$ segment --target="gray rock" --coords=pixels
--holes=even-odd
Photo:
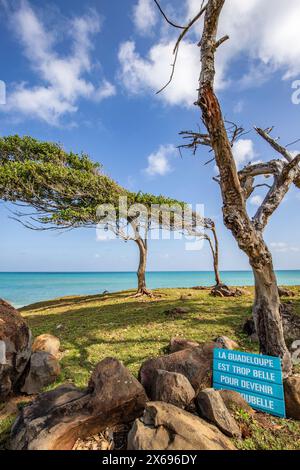
[[[195,392],[193,388],[188,380],[184,375],[177,373],[170,372],[162,370],[157,370],[156,373],[152,396],[150,397],[152,401],[161,401],[172,404],[179,407],[184,409],[189,406],[195,397]]]
[[[198,417],[172,405],[160,402],[148,402],[142,419],[136,420],[128,436],[128,450],[166,450],[170,451],[177,450],[236,450],[230,439],[223,435],[217,428]]]
[[[212,389],[206,389],[201,391],[196,398],[196,405],[200,416],[205,419],[214,424],[225,434],[230,437],[241,437],[241,432],[236,422],[227,409],[223,400],[219,392],[211,388]]]
[[[21,390],[24,393],[29,395],[34,394],[41,392],[43,388],[55,382],[60,373],[60,368],[59,363],[56,358],[49,353],[44,351],[37,351],[32,354],[30,361],[30,368],[24,384]]]

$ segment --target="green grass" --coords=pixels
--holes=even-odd
[[[239,441],[237,439],[235,442],[236,447],[241,450],[300,450],[300,423],[286,419],[281,419],[268,415],[258,413],[252,416],[242,410],[237,412],[235,418],[239,423],[243,430],[244,435],[244,439]]]
[[[10,415],[9,417],[3,418],[0,417],[0,451],[6,449],[7,444],[9,437],[11,428],[16,417],[16,415]]]
[[[189,289],[168,289],[155,292],[155,299],[132,299],[129,292],[101,296],[65,298],[30,306],[22,310],[22,314],[27,320],[35,336],[47,332],[55,335],[60,338],[64,353],[61,363],[63,372],[60,381],[71,380],[78,386],[85,386],[91,372],[96,364],[105,357],[110,356],[118,358],[136,375],[142,362],[148,358],[163,354],[171,337],[178,335],[201,342],[209,341],[220,335],[225,335],[237,340],[243,350],[257,351],[256,345],[249,342],[241,332],[241,327],[245,318],[251,315],[252,294],[235,299],[217,299],[210,296],[207,291],[197,291]],[[169,317],[163,312],[178,306],[188,307],[191,312],[178,318]],[[189,300],[181,301],[180,297],[191,293]],[[57,325],[62,325],[62,329],[57,329]]]
[[[104,358],[110,356],[118,358],[137,376],[140,366],[146,359],[164,354],[171,337],[177,335],[200,342],[210,341],[220,335],[225,335],[237,341],[241,350],[257,352],[257,344],[250,342],[242,332],[242,325],[245,319],[251,315],[251,307],[253,300],[253,290],[247,287],[247,293],[239,298],[215,298],[210,296],[208,291],[198,291],[191,289],[170,289],[156,290],[154,299],[138,299],[130,297],[131,292],[81,297],[71,297],[39,303],[23,308],[21,312],[28,322],[34,336],[48,332],[60,338],[63,354],[61,361],[62,374],[52,388],[67,381],[71,381],[80,387],[85,386],[95,365]],[[299,448],[299,423],[284,420],[283,431],[278,429],[275,433],[271,430],[260,432],[263,427],[255,422],[246,425],[251,428],[251,436],[247,437],[240,446],[245,449],[256,448]],[[179,306],[189,307],[190,312],[176,318],[168,316],[165,311]],[[296,310],[300,315],[300,288],[293,288],[296,294],[292,299]],[[180,300],[181,295],[190,295],[189,300]],[[3,423],[0,430],[4,427],[4,434],[6,427]]]

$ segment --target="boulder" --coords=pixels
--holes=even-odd
[[[195,347],[199,347],[200,345],[199,343],[191,340],[188,340],[184,338],[177,337],[173,337],[170,341],[169,348],[168,346],[169,353],[172,353],[186,349],[190,349]]]
[[[287,417],[293,419],[300,420],[300,375],[294,375],[296,376],[291,376],[287,378],[284,382],[285,403],[286,407],[286,411]]]
[[[57,337],[50,334],[43,334],[35,338],[35,339],[32,346],[32,352],[43,351],[49,353],[57,359],[61,358],[60,357],[60,341]]]
[[[189,381],[197,394],[200,390],[211,386],[213,352],[216,343],[206,343],[200,347],[189,349],[187,349],[152,359],[150,359],[143,363],[139,372],[139,378],[149,396],[152,396],[154,392],[152,389],[155,381],[155,371],[162,370],[183,374]]]
[[[149,398],[153,401],[162,401],[168,403],[170,403],[183,409],[189,406],[195,397],[195,392],[193,388],[187,378],[183,375],[178,373],[170,372],[162,370],[157,370],[155,376],[154,385],[152,389],[152,394]]]
[[[243,410],[247,412],[249,414],[254,414],[255,412],[251,407],[244,399],[241,394],[235,391],[231,390],[220,390],[219,393],[222,398],[225,405],[229,411],[234,412],[239,410]]]
[[[221,336],[215,339],[216,346],[223,349],[232,350],[236,349],[239,347],[238,343],[233,340],[232,340],[226,336]]]
[[[236,450],[230,439],[223,435],[217,428],[198,417],[172,405],[161,402],[148,402],[143,417],[136,420],[128,436],[128,450],[166,450],[170,451],[177,450]]]
[[[31,333],[26,323],[17,310],[0,298],[0,402],[4,400],[13,391],[17,391],[20,384],[31,354]]]
[[[111,358],[106,358],[97,365],[92,375],[87,389],[81,390],[70,384],[64,385],[52,391],[41,394],[32,404],[22,409],[20,414],[13,426],[11,436],[11,450],[71,450],[78,439],[84,439],[89,436],[93,436],[110,426],[131,422],[142,415],[145,407],[146,397],[143,387],[118,360]]]
[[[241,438],[241,432],[235,420],[231,415],[226,406],[219,392],[211,388],[201,391],[196,398],[196,405],[200,416],[215,425],[226,435],[230,437]]]
[[[43,388],[55,382],[61,371],[60,368],[59,363],[56,358],[49,353],[44,351],[37,351],[32,354],[30,361],[30,367],[23,386],[21,392],[29,395],[36,394],[41,392]]]

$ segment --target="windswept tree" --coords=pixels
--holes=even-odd
[[[9,136],[0,139],[0,199],[15,203],[14,218],[28,228],[35,230],[66,230],[84,227],[95,227],[101,223],[123,240],[133,240],[139,248],[138,286],[137,295],[151,295],[146,285],[146,271],[149,231],[154,227],[174,231],[182,228],[182,213],[185,203],[162,196],[130,192],[123,188],[102,172],[101,165],[90,160],[86,154],[67,153],[57,144],[38,141],[30,137]],[[212,248],[214,243],[204,229],[214,229],[213,221],[192,214],[192,222],[187,227],[189,234],[197,233],[209,241]],[[120,198],[126,198],[129,209],[125,219],[120,210]],[[115,216],[113,220],[105,218],[106,207],[111,207]],[[154,205],[159,209],[155,218],[151,211]],[[176,217],[174,207],[179,208],[180,217]],[[164,216],[169,207],[169,219]],[[128,225],[132,228],[131,233],[127,230]],[[99,208],[105,209],[100,213]]]
[[[192,133],[190,146],[206,145],[212,148],[219,171],[219,181],[223,202],[223,216],[225,225],[232,233],[241,249],[247,255],[254,274],[255,282],[255,299],[253,309],[253,314],[261,352],[267,354],[281,357],[284,375],[288,376],[292,370],[291,358],[284,339],[280,310],[280,302],[276,277],[273,265],[272,256],[263,238],[263,232],[269,220],[282,201],[292,184],[299,185],[300,173],[299,163],[300,155],[294,157],[271,136],[271,129],[263,130],[255,127],[256,132],[275,150],[279,153],[282,158],[261,164],[249,165],[238,173],[232,149],[233,145],[232,135],[228,130],[214,87],[215,77],[215,57],[219,47],[228,40],[228,36],[218,38],[218,22],[226,0],[208,0],[202,3],[200,11],[190,22],[187,26],[183,26],[174,51],[175,55],[172,76],[176,65],[176,60],[181,40],[188,32],[192,26],[204,18],[203,31],[199,43],[201,54],[201,68],[199,82],[198,96],[195,104],[200,108],[206,131]],[[249,216],[246,205],[247,200],[256,187],[255,178],[262,175],[274,178],[268,190],[264,200],[253,218]]]

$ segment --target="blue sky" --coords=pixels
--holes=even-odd
[[[182,159],[175,147],[182,142],[178,134],[181,130],[195,129],[199,122],[199,113],[194,107],[199,69],[197,42],[200,36],[200,24],[183,42],[173,83],[163,94],[156,97],[155,93],[169,78],[172,50],[177,32],[162,22],[151,0],[116,0],[12,1],[0,0],[0,78],[7,86],[7,104],[0,106],[0,135],[21,134],[62,143],[67,150],[83,151],[104,165],[105,172],[131,190],[160,193],[194,204],[205,203],[205,215],[215,219],[220,239],[222,269],[249,269],[247,259],[239,250],[231,234],[223,227],[219,187],[211,178],[216,175],[214,165],[203,166],[210,156],[201,148],[196,157],[185,151]],[[299,30],[300,6],[298,0],[250,0],[246,2],[227,0],[220,27],[220,35],[227,32],[231,39],[221,47],[218,57],[217,89],[226,117],[251,131],[237,143],[234,152],[239,166],[249,162],[279,157],[252,132],[254,124],[263,127],[275,126],[274,135],[279,136],[284,145],[299,139],[300,107],[292,103],[292,83],[300,77],[300,34]],[[61,234],[30,231],[9,219],[9,205],[0,204],[0,271],[128,271],[136,269],[137,255],[135,244],[121,241],[97,242],[95,230],[80,230]],[[300,193],[293,187],[270,223],[264,235],[273,253],[276,269],[300,269],[299,214]],[[208,247],[198,252],[186,252],[183,241],[150,241],[149,270],[211,270],[211,259]],[[196,13],[201,2],[197,0],[162,0],[161,4],[173,19],[183,24]],[[253,215],[264,192],[259,189],[249,204],[249,210]],[[289,148],[294,151],[300,150],[300,142]]]

